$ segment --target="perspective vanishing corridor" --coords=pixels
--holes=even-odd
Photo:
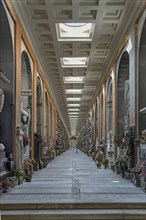
[[[0,0],[0,220],[142,220],[146,220],[146,0]]]
[[[18,186],[8,193],[3,195],[1,199],[2,220],[15,219],[36,219],[63,219],[61,220],[68,219],[123,219],[145,219],[146,213],[146,194],[140,189],[135,187],[132,183],[113,172],[109,169],[104,169],[104,167],[98,169],[95,162],[89,157],[80,151],[76,152],[76,149],[70,149],[49,163],[47,167],[34,173],[31,183],[24,183]]]

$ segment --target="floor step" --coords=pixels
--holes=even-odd
[[[98,202],[87,202],[63,203],[52,203],[54,202],[48,203],[42,203],[38,201],[38,203],[9,203],[7,200],[7,203],[3,204],[0,205],[0,210],[54,210],[59,209],[57,210],[67,209],[71,210],[72,209],[89,209],[87,210],[94,209],[98,210],[101,209],[108,209],[106,210],[113,209],[135,209],[145,209],[146,211],[146,201],[145,203],[139,202],[141,203],[135,202],[131,203],[129,202],[125,203],[127,202],[122,203],[120,202],[112,202],[108,203],[104,202],[96,203]]]
[[[71,210],[24,210],[14,211],[10,210],[4,211],[1,212],[2,218],[0,219],[5,220],[49,220],[47,219],[54,220],[102,220],[100,219],[109,220],[109,219],[120,220],[124,219],[125,220],[145,220],[146,218],[146,210],[142,210],[138,209],[139,210],[133,210],[113,209],[109,210],[105,209],[99,210],[91,209],[73,210],[75,209]]]

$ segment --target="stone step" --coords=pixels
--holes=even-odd
[[[112,219],[117,220],[123,220],[121,219],[128,220],[145,220],[146,218],[146,210],[134,209],[135,210],[124,209],[126,210],[120,209],[109,209],[111,210],[104,209],[100,210],[90,209],[83,209],[79,210],[77,209],[73,209],[71,210],[27,210],[11,211],[13,210],[2,211],[1,214],[2,220],[49,220],[47,219],[54,220],[104,220],[108,220]]]
[[[0,205],[0,210],[54,210],[58,209],[59,210],[68,209],[70,210],[75,209],[79,210],[77,209],[97,209],[95,210],[106,209],[108,210],[113,209],[136,209],[145,209],[146,211],[146,202],[109,202],[111,203],[107,202],[92,202],[94,201],[88,202],[70,202],[72,203],[68,202],[53,203],[53,201],[49,202],[51,203],[42,202],[38,201],[39,202],[27,203],[21,203],[17,201],[17,203],[9,203],[7,200],[7,202]]]

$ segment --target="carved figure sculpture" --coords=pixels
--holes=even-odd
[[[4,93],[2,89],[0,87],[0,113],[2,111],[4,104]]]
[[[4,93],[2,89],[0,87],[0,112],[1,112],[4,105],[4,100],[5,96],[4,98]],[[1,80],[5,83],[9,84],[10,82],[4,75],[4,71],[2,70],[0,70],[0,80]]]
[[[10,82],[4,75],[4,71],[0,69],[0,81],[1,79],[4,83],[9,84]]]

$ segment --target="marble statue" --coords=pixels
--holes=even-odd
[[[0,88],[0,113],[2,111],[4,104],[4,100],[5,98],[3,90]],[[10,82],[4,75],[4,71],[2,70],[0,70],[0,80],[7,84],[11,83]]]
[[[0,80],[7,84],[10,84],[10,81],[4,76],[4,72],[1,68],[0,73]]]
[[[0,113],[2,111],[4,104],[4,93],[2,89],[0,87]]]

